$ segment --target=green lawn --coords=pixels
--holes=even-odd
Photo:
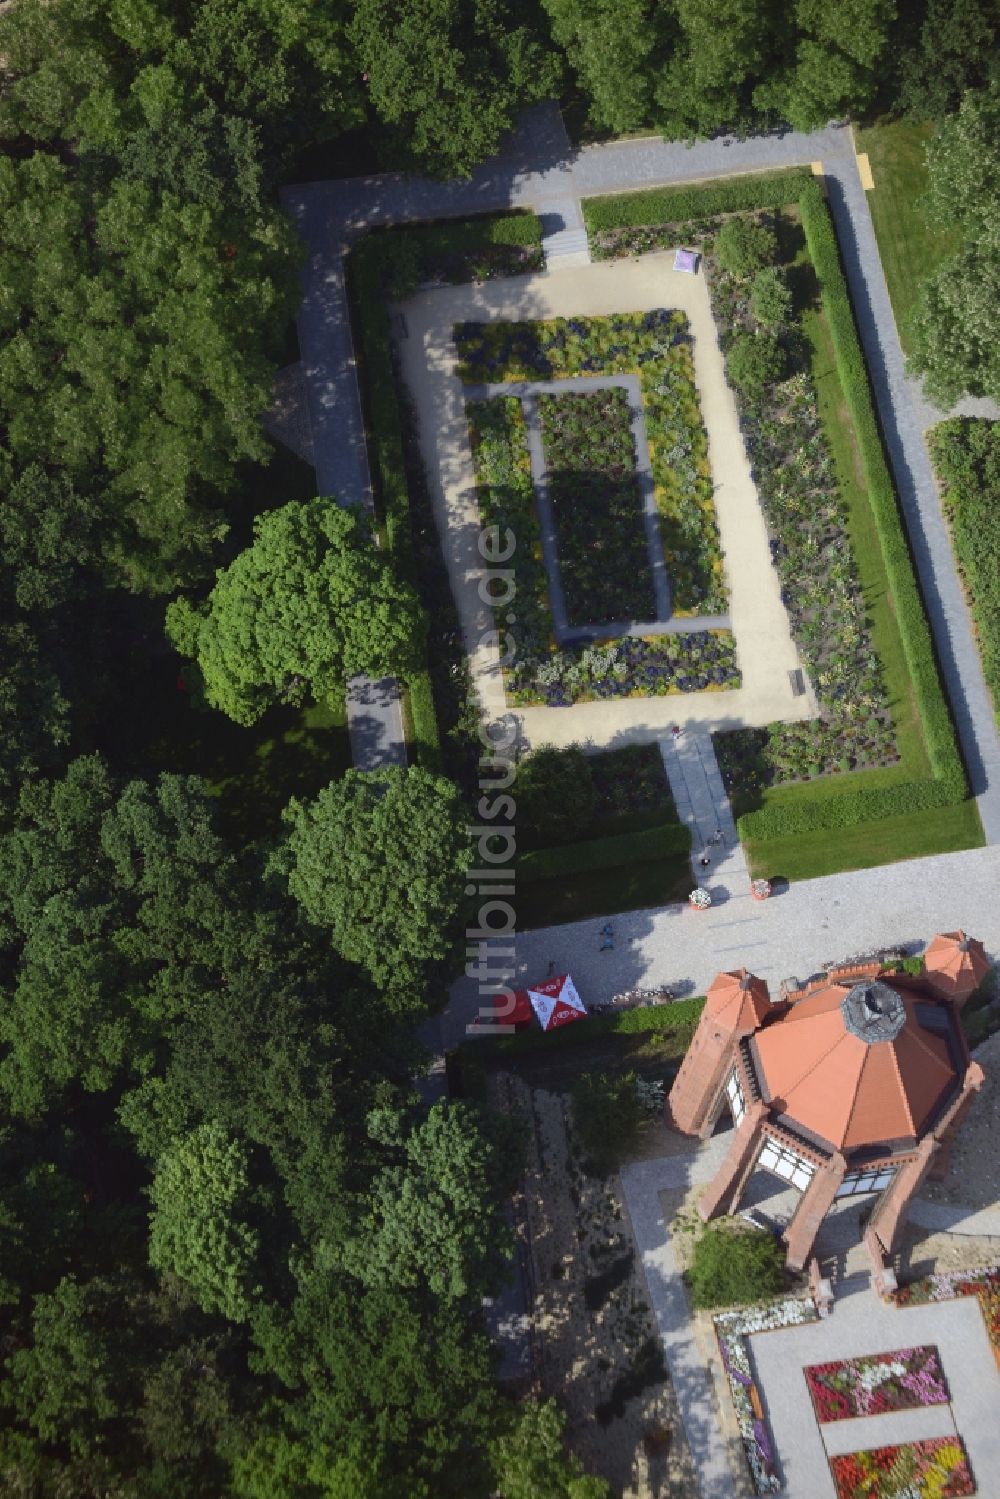
[[[919,283],[958,247],[957,235],[930,228],[919,201],[927,187],[925,146],[935,127],[904,120],[881,122],[857,132],[858,150],[869,155],[875,186],[868,197],[879,249],[903,349],[908,352],[907,323],[916,303]]]
[[[848,793],[854,787],[874,788],[924,778],[931,774],[917,706],[899,632],[875,522],[864,484],[860,455],[836,365],[825,313],[814,303],[803,308],[802,327],[810,345],[812,374],[817,388],[819,409],[848,511],[848,529],[864,592],[873,642],[881,662],[888,706],[892,712],[900,761],[884,769],[847,773],[770,789],[764,794],[763,805],[780,805]],[[983,834],[975,803],[971,800],[956,807],[911,814],[857,826],[770,840],[749,840],[745,846],[753,874],[805,878],[983,844]],[[804,300],[809,296],[804,248],[796,256],[797,266],[793,284]],[[737,812],[750,810],[737,799]]]
[[[573,876],[527,882],[519,880],[514,902],[519,930],[534,928],[686,900],[694,884],[688,856],[678,853],[659,860],[584,872]]]

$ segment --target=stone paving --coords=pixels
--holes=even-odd
[[[553,962],[555,972],[572,972],[585,1003],[605,1001],[629,988],[669,985],[682,994],[703,994],[718,971],[746,965],[776,988],[786,977],[806,978],[836,962],[881,950],[918,951],[936,932],[963,928],[981,939],[993,960],[1000,958],[1000,847],[992,846],[795,882],[763,903],[718,889],[710,876],[706,886],[719,897],[711,909],[698,913],[679,903],[614,916],[615,950],[600,951],[601,917],[517,934],[513,940],[515,977],[520,981],[538,980]],[[449,1006],[441,1018],[445,1044],[457,1045],[482,1002],[476,981],[464,976],[453,984]]]
[[[738,837],[710,735],[691,731],[665,735],[660,742],[661,754],[679,817],[692,831],[691,860],[692,872],[696,884],[715,888],[717,895],[724,889],[728,897],[749,895],[750,879],[746,860]],[[704,858],[711,860],[707,867],[700,862]]]
[[[902,1309],[886,1305],[868,1291],[837,1298],[833,1314],[825,1320],[751,1336],[751,1356],[784,1479],[786,1499],[836,1499],[826,1453],[856,1451],[870,1445],[885,1445],[958,1431],[965,1444],[980,1495],[996,1495],[1000,1460],[1000,1426],[995,1415],[1000,1406],[1000,1376],[976,1298],[965,1298]],[[818,1425],[802,1370],[807,1365],[926,1344],[936,1345],[950,1394],[950,1406]]]

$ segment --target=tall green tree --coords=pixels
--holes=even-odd
[[[357,0],[350,31],[377,116],[395,129],[397,148],[425,169],[443,176],[464,176],[499,147],[503,133],[514,124],[519,109],[552,93],[558,78],[558,62],[532,26],[530,6],[500,4],[498,0]]]
[[[290,829],[284,849],[276,856],[275,865],[287,878],[289,891],[311,921],[328,930],[334,946],[346,958],[363,966],[378,983],[398,982],[403,992],[419,977],[428,961],[445,958],[452,942],[451,926],[462,900],[470,857],[464,810],[455,785],[418,768],[372,772],[348,771],[342,780],[327,787],[309,804],[293,800],[284,814]]]
[[[551,21],[553,39],[561,46],[589,103],[589,118],[596,127],[622,134],[651,123],[656,66],[662,46],[663,9],[644,0],[542,0]]]
[[[740,124],[750,113],[752,89],[776,46],[777,14],[772,6],[753,0],[704,0],[696,4],[671,3],[676,29],[676,43],[656,82],[657,121],[666,134],[706,135],[723,126]]]
[[[611,1487],[605,1480],[585,1474],[578,1458],[566,1452],[564,1438],[565,1416],[552,1399],[542,1402],[526,1400],[511,1417],[509,1430],[497,1438],[491,1446],[491,1455],[496,1475],[497,1490],[502,1499],[610,1499]]]
[[[253,544],[217,575],[215,586],[201,609],[182,598],[167,608],[167,632],[181,653],[196,658],[208,702],[241,724],[253,724],[273,702],[302,702],[309,692],[318,701],[340,691],[346,678],[359,673],[407,675],[419,663],[423,626],[422,613],[413,588],[396,580],[389,565],[376,551],[370,530],[359,513],[339,507],[334,499],[317,499],[307,503],[293,502],[256,520]]]
[[[896,12],[896,0],[846,0],[833,7],[824,0],[796,0],[791,56],[766,71],[753,93],[754,102],[762,109],[775,111],[800,131],[820,128],[830,120],[862,109],[874,97],[880,78],[879,66]]]
[[[905,12],[901,19],[911,20],[896,61],[895,100],[899,110],[919,120],[936,120],[957,110],[965,91],[983,88],[1000,75],[1000,14],[992,0],[927,0],[921,11]]]
[[[964,392],[1000,400],[1000,87],[966,93],[958,113],[943,120],[927,149],[929,183],[927,214],[934,224],[959,229],[963,242],[959,253],[943,262],[923,284],[913,320],[912,369],[925,376],[928,393],[942,408],[950,405]]]

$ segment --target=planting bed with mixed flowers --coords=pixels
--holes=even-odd
[[[637,373],[640,379],[657,509],[675,611],[682,614],[719,613],[726,609],[726,593],[708,457],[707,436],[700,412],[687,319],[681,311],[660,309],[652,312],[516,323],[461,323],[453,331],[460,359],[459,374],[464,383],[548,380],[590,374]]]
[[[601,624],[630,619],[651,621],[657,616],[643,518],[643,501],[635,470],[635,451],[628,398],[623,388],[609,388],[594,392],[540,395],[538,405],[549,491],[556,530],[558,562],[568,619],[571,624]]]
[[[859,1357],[806,1367],[803,1371],[818,1422],[823,1423],[858,1417],[874,1416],[895,1411],[947,1403],[949,1396],[936,1347],[922,1346],[888,1353]]]
[[[867,1450],[828,1459],[839,1499],[943,1499],[974,1494],[976,1490],[966,1454],[959,1438],[951,1436]]]
[[[932,1275],[898,1288],[892,1298],[898,1306],[916,1305],[966,1296],[978,1296],[988,1336],[1000,1366],[1000,1265],[973,1271],[951,1271]]]
[[[821,708],[819,721],[718,735],[716,743],[726,787],[752,791],[790,780],[805,780],[831,772],[882,767],[898,759],[881,669],[867,624],[865,603],[847,526],[847,512],[821,422],[816,395],[797,329],[789,327],[780,336],[789,375],[754,392],[736,390],[743,432],[771,538],[771,548],[793,632]],[[713,308],[726,361],[739,336],[757,331],[750,303],[751,281],[723,270],[709,249],[706,265]]]
[[[580,647],[559,648],[553,637],[547,587],[527,444],[527,434],[520,399],[510,397],[468,402],[467,408],[476,472],[479,504],[484,525],[511,529],[517,542],[510,564],[514,572],[517,617],[516,656],[505,669],[505,684],[512,704],[562,706],[584,700],[732,688],[740,686],[733,635],[727,631],[708,631],[611,641]]]
[[[758,1333],[815,1321],[818,1315],[812,1298],[787,1298],[772,1304],[716,1314],[713,1318],[717,1340],[725,1370],[755,1492],[761,1494],[781,1491],[782,1483],[777,1474],[772,1440],[764,1421],[762,1404],[752,1376],[748,1342],[750,1337]]]

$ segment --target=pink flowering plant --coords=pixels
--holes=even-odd
[[[947,1403],[949,1396],[936,1348],[930,1345],[806,1367],[804,1372],[818,1422],[823,1423]]]

